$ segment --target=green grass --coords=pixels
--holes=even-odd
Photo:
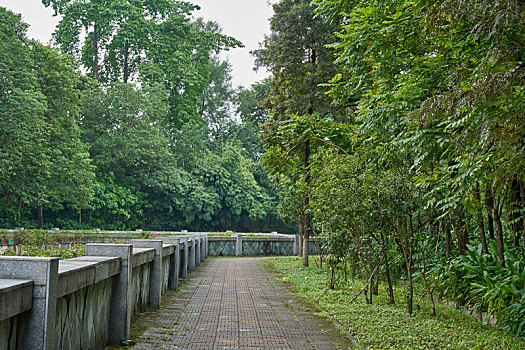
[[[292,257],[267,259],[267,263],[281,275],[280,279],[291,284],[296,294],[309,300],[320,306],[322,315],[333,317],[368,349],[525,349],[524,342],[494,327],[485,326],[459,311],[438,305],[437,316],[432,317],[430,301],[415,296],[414,314],[410,317],[407,313],[403,287],[396,288],[396,305],[387,305],[387,295],[384,286],[380,286],[379,296],[375,296],[374,305],[367,305],[363,296],[359,296],[351,305],[347,302],[364,286],[363,282],[359,280],[349,281],[343,290],[331,290],[327,288],[327,275],[325,270],[318,268],[311,259],[311,267],[302,268],[300,258]]]

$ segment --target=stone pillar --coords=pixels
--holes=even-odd
[[[293,254],[294,256],[298,256],[299,252],[299,236],[297,235],[293,235]]]
[[[33,291],[33,302],[31,311],[29,311],[29,315],[22,339],[22,349],[37,349],[42,350],[55,349],[56,338],[54,332],[56,320],[56,307],[58,291],[58,274],[59,258],[23,257],[8,257],[0,256],[0,278],[13,279],[33,280],[34,284]]]
[[[236,236],[237,240],[236,238],[235,255],[238,256],[242,256],[242,234],[237,234]]]
[[[193,271],[195,270],[195,266],[196,248],[195,236],[192,236],[188,237],[189,252],[188,259],[188,270]]]
[[[163,239],[164,243],[169,244],[174,244],[174,253],[170,257],[170,274],[168,280],[168,289],[178,289],[178,280],[180,272],[180,253],[179,249],[180,239],[173,237],[167,237]]]
[[[183,248],[181,251],[180,278],[187,278],[188,267],[189,253],[189,246],[188,248],[189,242],[188,237],[182,237],[178,239]]]
[[[205,241],[206,235],[201,234],[200,236],[201,248],[201,255],[200,253],[201,262],[203,262],[206,258],[206,248],[205,250],[206,244],[206,239]]]
[[[155,249],[155,257],[153,262],[153,266],[150,277],[149,296],[148,305],[152,308],[156,309],[160,308],[162,288],[162,251],[163,241],[159,240],[143,240],[133,239],[132,242],[133,247],[138,248],[151,248]]]
[[[209,233],[206,233],[205,236],[205,257],[206,259],[209,255],[209,244],[208,246],[209,242],[208,239]]]
[[[198,266],[200,265],[201,261],[201,239],[200,235],[194,235],[195,251],[195,265]]]
[[[131,293],[132,271],[132,244],[86,244],[86,256],[119,257],[121,262],[119,275],[114,277],[113,284],[113,290],[111,298],[110,320],[109,333],[109,341],[113,344],[119,344],[122,339],[129,340],[132,314],[132,297]]]

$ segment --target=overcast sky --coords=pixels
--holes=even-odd
[[[232,64],[234,85],[242,85],[247,86],[266,77],[267,73],[264,69],[257,72],[253,72],[254,62],[249,52],[252,50],[257,49],[265,34],[269,34],[269,24],[268,20],[272,14],[272,10],[267,0],[188,0],[200,6],[201,10],[194,13],[193,15],[218,22],[221,26],[225,34],[232,36],[244,43],[245,48],[233,49],[223,54]],[[18,13],[22,14],[24,21],[30,25],[28,32],[29,36],[47,44],[58,21],[51,9],[45,8],[40,0],[0,0],[0,5]],[[269,1],[275,4],[276,0]]]

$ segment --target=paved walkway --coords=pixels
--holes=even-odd
[[[310,306],[287,293],[286,286],[276,280],[273,274],[265,267],[260,258],[210,258],[192,273],[178,295],[178,299],[164,309],[156,325],[145,332],[143,342],[136,344],[134,349],[300,349],[347,349],[352,346],[351,341],[339,333],[331,323],[312,315]]]

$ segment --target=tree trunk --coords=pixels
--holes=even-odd
[[[304,212],[303,233],[304,237],[303,244],[303,249],[302,266],[305,267],[309,266],[309,262],[308,258],[309,252],[309,238],[311,231],[311,226],[309,210],[309,193],[311,180],[310,173],[310,166],[309,162],[310,152],[310,140],[308,139],[305,143],[304,166],[305,177],[306,193],[304,200],[304,204],[303,208]]]
[[[403,244],[400,238],[396,238],[396,242],[398,246],[402,252],[404,258],[407,271],[407,275],[409,286],[409,292],[407,296],[407,311],[409,315],[412,315],[413,309],[413,290],[412,267],[412,251],[408,242],[408,240],[405,235],[405,237]],[[406,219],[404,224],[405,230],[405,234],[408,235],[408,232],[406,224]]]
[[[21,225],[21,209],[23,204],[23,200],[21,199],[19,199],[18,209],[17,214],[17,221],[19,224],[20,227]],[[7,204],[7,201],[6,202]]]
[[[497,210],[493,210],[493,215],[495,226],[495,238],[497,250],[497,254],[499,265],[503,267],[505,266],[504,253],[504,248],[503,231],[502,226],[501,217]]]
[[[485,230],[482,207],[480,207],[480,208],[476,210],[476,219],[478,224],[479,230],[480,239],[482,246],[482,251],[484,254],[488,254],[488,249],[486,239]],[[473,194],[475,198],[481,206],[481,201],[480,196],[479,187],[477,184]]]
[[[303,247],[302,262],[302,266],[304,267],[308,267],[309,265],[309,252],[308,248],[309,244],[309,234],[305,231],[304,235],[303,236]]]
[[[524,207],[525,203],[525,185],[521,180],[520,182],[520,186],[521,202],[520,204],[522,208]],[[525,213],[521,213],[523,214],[522,223],[522,231],[523,245],[525,248]]]
[[[444,234],[445,255],[445,259],[449,260],[451,256],[451,234],[449,226],[445,219],[442,222]]]
[[[98,27],[96,23],[94,24],[93,35],[93,50],[94,55],[93,60],[93,71],[94,79],[98,81],[99,79],[99,57],[98,36]]]
[[[79,214],[78,219],[78,223],[81,224],[82,222],[82,208],[79,208],[78,213]]]
[[[407,272],[408,276],[409,290],[407,302],[407,311],[409,315],[412,315],[413,311],[413,289],[412,270],[412,266],[411,259],[406,257]]]
[[[435,301],[433,296],[433,292],[432,290],[430,291],[429,292],[432,304],[432,309],[431,314],[432,316],[436,316],[436,306]]]
[[[460,255],[466,255],[466,252],[468,240],[468,234],[466,230],[466,226],[463,215],[461,210],[455,209],[454,212],[455,219],[454,222],[454,229],[456,237],[457,248]]]
[[[298,252],[299,257],[302,257],[303,253],[302,249],[303,245],[303,235],[304,237],[303,230],[303,225],[302,221],[303,219],[304,218],[300,217],[299,228],[299,254]]]
[[[126,40],[124,48],[124,55],[123,74],[123,79],[124,83],[127,83],[129,78],[129,66],[128,68],[129,62],[128,64],[129,56],[129,44]]]
[[[378,296],[379,277],[380,276],[379,271],[377,271],[374,278],[375,280],[374,285],[372,289],[372,294]]]
[[[491,211],[489,208],[490,206],[490,208],[494,206],[494,203],[493,198],[488,188],[485,193],[485,206],[487,211],[488,227],[489,234],[489,238],[493,240],[495,239],[494,227],[494,223]]]
[[[520,220],[521,208],[522,204],[521,189],[521,185],[516,175],[512,182],[512,187],[511,206],[510,204],[511,212],[509,213],[509,217],[512,222],[511,227],[514,237],[514,245],[519,248],[520,245],[520,239],[523,229],[522,224],[522,220]]]
[[[43,229],[43,205],[41,204],[39,204],[38,209],[38,229]]]
[[[395,303],[393,288],[389,269],[389,265],[387,251],[386,247],[384,248],[383,249],[383,255],[385,263],[385,273],[387,281],[389,298],[388,304],[394,305]]]
[[[497,207],[493,197],[493,193],[490,193],[490,201],[486,202],[486,206],[488,211],[492,217],[495,225],[495,238],[498,262],[501,267],[505,266],[504,255],[504,247],[503,232],[501,218],[501,211],[498,205]],[[487,192],[491,191],[487,188]]]
[[[407,311],[409,315],[412,315],[413,309],[413,290],[412,267],[412,253],[411,244],[408,237],[409,233],[412,234],[412,226],[410,227],[410,231],[408,225],[406,217],[402,217],[402,224],[404,235],[403,240],[397,238],[396,242],[398,246],[401,250],[404,258],[407,271],[407,275],[409,286],[409,292],[407,298]]]
[[[373,300],[374,280],[374,275],[371,275],[369,279],[370,283],[369,284],[369,303],[367,303],[371,305],[373,304]]]

